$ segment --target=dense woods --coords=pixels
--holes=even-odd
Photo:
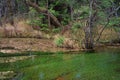
[[[13,25],[14,29],[16,30],[17,21],[22,21],[22,20],[27,21],[26,25],[27,23],[30,27],[31,25],[33,29],[40,31],[47,32],[47,34],[49,34],[59,32],[59,35],[62,35],[58,37],[57,47],[58,46],[63,44],[65,40],[64,40],[59,37],[63,37],[64,39],[64,35],[66,32],[70,32],[68,33],[71,34],[70,38],[78,43],[79,46],[82,46],[82,48],[91,49],[93,49],[96,42],[119,42],[120,34],[119,24],[120,18],[119,19],[120,13],[120,1],[118,0],[100,0],[102,1],[96,0],[43,0],[0,0],[0,24],[2,28],[3,26],[5,31],[6,29],[5,30],[6,25],[4,24],[9,24]],[[101,40],[101,37],[108,36],[110,36],[110,34],[108,34],[112,32],[117,34],[112,34],[116,36],[115,38]],[[104,30],[109,29],[107,34],[107,32],[105,33],[108,35],[103,35]],[[114,31],[109,32],[111,28]],[[80,31],[80,30],[82,30],[83,36]],[[15,32],[17,36],[17,31],[15,31]],[[12,31],[11,34],[12,36]]]

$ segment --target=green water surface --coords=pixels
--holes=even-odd
[[[19,74],[15,76],[16,80],[120,80],[120,55],[119,51],[117,52],[113,52],[109,51],[111,52],[87,53],[79,52],[79,54],[74,54],[76,53],[70,54],[61,54],[57,53],[49,55],[42,55],[34,56],[28,59],[21,61],[19,61],[11,63],[0,63],[0,71],[3,71],[12,70],[18,73]],[[21,74],[23,75],[18,75]]]

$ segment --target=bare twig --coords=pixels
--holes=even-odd
[[[107,18],[107,22],[103,28],[101,30],[97,39],[96,40],[96,41],[100,41],[99,40],[105,28],[109,25],[110,19],[110,18],[114,13],[120,9],[120,6],[118,6],[115,10],[110,13]]]

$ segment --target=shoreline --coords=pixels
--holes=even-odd
[[[32,52],[54,52],[52,53],[57,52],[67,52],[65,53],[72,52],[80,52],[85,51],[85,49],[77,48],[78,49],[73,48],[75,49],[68,48],[64,48],[56,47],[53,42],[53,40],[49,39],[45,39],[29,38],[1,38],[0,41],[0,52],[5,53],[11,53],[9,54],[16,53],[22,53],[31,51]],[[96,51],[102,48],[107,48],[111,47],[120,48],[120,44],[107,44],[109,45],[105,44],[97,44],[99,45],[95,46],[95,51]]]

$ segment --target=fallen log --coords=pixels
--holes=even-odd
[[[45,15],[49,15],[51,20],[55,23],[56,26],[61,27],[63,26],[61,24],[56,17],[51,13],[48,11],[49,10],[43,7],[39,7],[37,4],[30,2],[32,1],[27,0],[27,4],[32,7],[38,12],[40,13],[44,13]]]

